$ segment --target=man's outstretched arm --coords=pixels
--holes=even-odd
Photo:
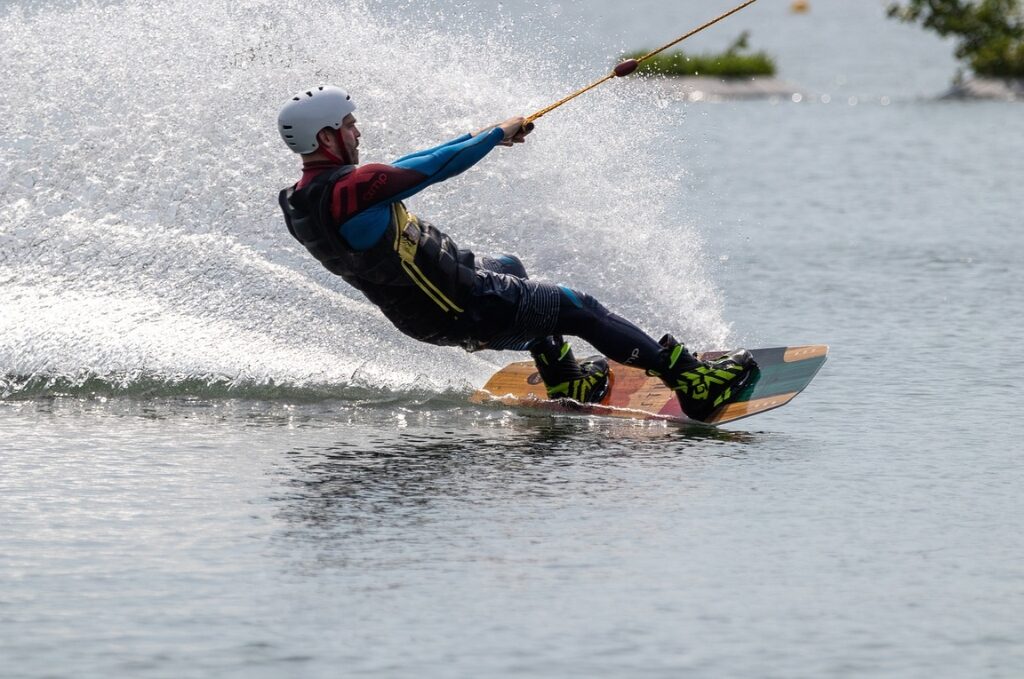
[[[427,187],[461,173],[482,159],[497,145],[522,141],[524,134],[518,133],[517,117],[473,136],[467,135],[435,148],[409,155],[391,165],[371,164],[363,166],[335,185],[332,200],[332,216],[342,224],[340,232],[343,238],[355,249],[366,249],[373,246],[383,234],[390,218],[388,206],[415,194]]]
[[[390,164],[397,165],[405,161],[421,156],[433,153],[442,149],[447,146],[463,142],[475,136],[475,134],[466,133],[458,137],[431,148],[422,150],[405,155]]]
[[[420,181],[396,196],[392,200],[401,200],[410,196],[433,184],[446,180],[466,170],[478,162],[490,152],[493,148],[504,140],[504,132],[499,126],[476,136],[465,135],[461,140],[395,161],[392,165],[398,168],[419,173],[421,177]]]
[[[405,162],[418,157],[435,153],[449,146],[462,143],[470,139],[506,126],[512,121],[518,120],[516,117],[508,121],[481,129],[473,133],[467,133],[432,148],[419,151],[406,155],[392,162],[391,165],[400,166]],[[502,143],[505,145],[510,145],[514,142],[521,143],[528,132],[526,131],[521,131],[509,139],[507,132]]]

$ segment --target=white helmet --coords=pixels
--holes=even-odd
[[[327,127],[339,129],[345,117],[355,111],[355,105],[346,91],[336,86],[319,86],[319,87],[298,93],[281,108],[278,119],[278,127],[282,138],[292,151],[301,154],[307,154],[316,150],[319,145],[316,137],[319,131]]]

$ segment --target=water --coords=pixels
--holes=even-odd
[[[702,43],[718,47],[744,28],[779,57],[784,76],[810,92],[806,101],[683,106],[643,82],[616,83],[547,118],[525,147],[498,151],[473,171],[416,199],[412,206],[481,252],[517,251],[538,274],[576,284],[656,332],[670,328],[700,346],[828,342],[833,356],[807,392],[785,408],[710,434],[661,425],[542,415],[468,406],[464,396],[510,355],[465,354],[407,343],[343,285],[317,270],[283,238],[273,198],[295,172],[271,125],[279,99],[310,81],[336,81],[359,93],[367,156],[386,158],[525,108],[538,107],[594,77],[618,47],[660,42],[722,10],[701,5],[532,4],[206,4],[200,8],[170,2],[155,7],[8,7],[1,22],[7,132],[0,144],[0,354],[6,397],[0,404],[0,674],[6,677],[515,676],[1014,677],[1023,665],[1020,424],[1012,358],[1023,337],[1020,260],[1024,125],[1015,105],[935,102],[955,70],[948,43],[884,20],[878,3],[814,3],[810,16],[790,17],[782,5],[756,5]]]

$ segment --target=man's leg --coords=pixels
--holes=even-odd
[[[756,365],[748,351],[741,350],[714,361],[700,361],[669,334],[657,342],[631,322],[611,312],[589,295],[559,285],[560,291],[558,317],[555,326],[555,333],[580,336],[612,360],[644,369],[651,375],[660,377],[676,394],[684,413],[696,420],[705,420],[722,406],[732,400],[756,374]]]
[[[583,402],[599,401],[606,391],[608,370],[607,363],[603,361],[580,364],[573,355],[569,346],[561,336],[548,335],[559,312],[561,292],[554,285],[530,282],[525,267],[519,258],[514,255],[505,254],[495,257],[486,256],[478,258],[478,268],[517,279],[515,285],[501,285],[492,281],[491,290],[504,290],[507,294],[498,296],[504,298],[516,297],[514,320],[505,315],[506,322],[512,321],[509,332],[499,340],[491,342],[491,348],[499,349],[524,348],[530,351],[550,398],[570,398]]]
[[[510,275],[525,279],[529,279],[524,265],[517,255],[505,254],[495,257],[487,256],[480,257],[478,265],[480,268],[497,273]]]
[[[491,282],[489,295],[499,300],[497,320],[507,329],[489,337],[486,343],[492,349],[528,349],[533,356],[549,396],[555,398],[566,397],[585,402],[600,401],[608,384],[608,365],[603,360],[579,364],[562,336],[573,335],[581,337],[611,359],[646,370],[649,374],[660,377],[677,395],[684,412],[693,419],[704,420],[735,396],[757,370],[748,352],[738,352],[712,362],[700,362],[668,334],[658,343],[634,324],[611,312],[589,295],[564,287],[527,280],[519,258],[505,256],[504,260],[483,258],[480,267],[501,274]]]
[[[647,370],[658,370],[662,364],[661,352],[663,347],[633,323],[611,312],[590,295],[573,290],[564,286],[558,286],[560,291],[558,315],[555,327],[556,334],[577,336],[588,342],[604,355],[620,363],[631,365]]]
[[[578,336],[589,342],[605,355],[621,363],[633,365],[646,369],[657,369],[661,347],[656,341],[630,322],[610,312],[589,295],[572,290],[564,286],[558,286],[560,291],[555,334]],[[511,275],[526,280],[528,276],[522,261],[514,255],[505,254],[495,257],[485,256],[480,258],[479,267],[498,273]],[[556,337],[550,336],[537,341],[555,342]]]

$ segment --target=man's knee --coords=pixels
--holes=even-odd
[[[591,295],[559,285],[561,299],[559,307],[558,326],[561,332],[582,337],[586,339],[593,336],[601,331],[606,320],[610,315],[608,310]]]
[[[496,257],[483,257],[481,261],[481,267],[488,270],[498,273],[511,275],[524,279],[529,279],[525,267],[520,258],[515,255],[509,254],[504,254]]]
[[[607,309],[599,302],[589,294],[575,290],[563,285],[558,286],[561,293],[563,308],[569,306],[582,312],[589,313],[599,316],[603,316],[608,314]]]
[[[523,279],[527,279],[528,275],[524,264],[518,256],[510,254],[503,254],[497,258],[505,270],[505,272]]]

